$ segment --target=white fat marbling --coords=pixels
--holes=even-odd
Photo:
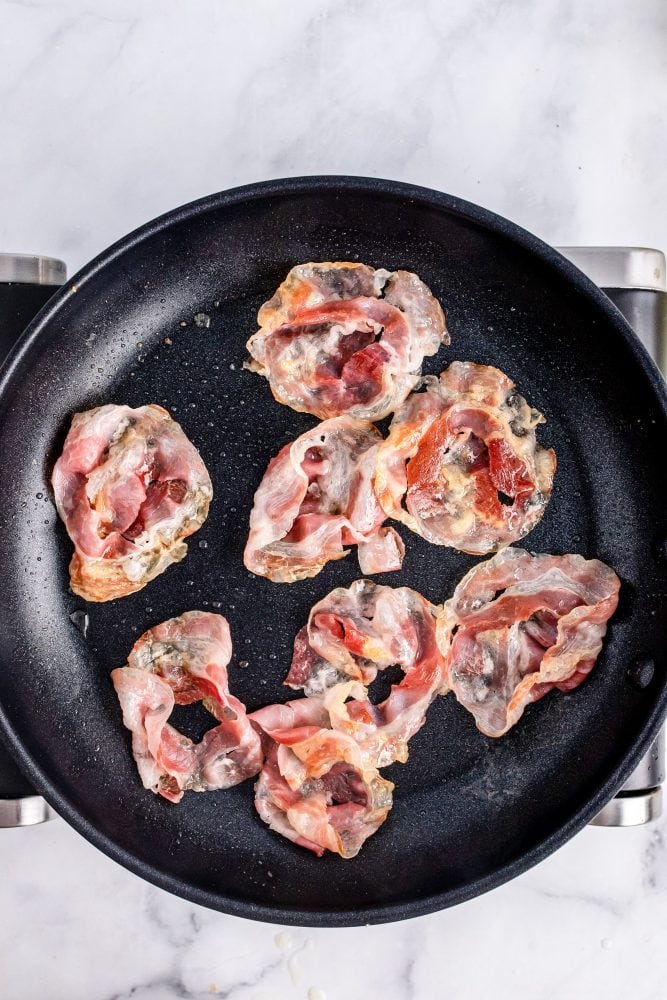
[[[193,0],[94,0],[0,0],[0,250],[47,253],[65,258],[72,272],[123,233],[173,206],[219,189],[268,177],[340,172],[394,177],[447,190],[507,215],[553,243],[667,245],[666,123],[667,7],[662,0],[542,0]],[[0,832],[0,990],[3,1000],[158,1000],[218,996],[236,1000],[459,1000],[488,995],[497,1000],[626,1000],[662,1000],[667,994],[664,930],[667,918],[666,824],[628,831],[588,829],[548,861],[511,884],[451,911],[393,926],[315,931],[254,924],[201,909],[153,888],[119,868],[58,820],[41,828]]]

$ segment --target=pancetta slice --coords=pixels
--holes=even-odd
[[[519,395],[510,379],[496,368],[465,362],[455,362],[437,378],[425,377],[426,391],[413,393],[393,418],[389,435],[379,449],[374,488],[385,511],[431,542],[475,554],[491,553],[525,536],[540,521],[551,494],[556,462],[555,451],[539,446],[534,428],[545,419]]]
[[[389,414],[404,400],[419,378],[423,357],[435,354],[443,343],[450,343],[442,309],[425,284],[412,272],[377,270],[363,264],[346,262],[301,264],[292,269],[273,297],[261,307],[257,318],[261,328],[246,343],[251,357],[246,367],[267,378],[274,396],[281,403],[324,419],[345,414],[374,422]]]
[[[307,625],[296,635],[292,664],[285,683],[294,688],[302,688],[308,696],[323,697],[333,728],[350,736],[358,743],[367,766],[382,767],[408,758],[408,741],[424,723],[426,711],[444,683],[444,662],[436,641],[436,608],[411,589],[380,586],[368,580],[358,580],[347,589],[337,588],[312,609]],[[400,666],[404,675],[400,683],[393,685],[387,699],[378,704],[372,704],[366,689],[379,671],[393,665]]]
[[[250,517],[250,531],[244,555],[245,566],[251,571],[275,582],[291,582],[316,575],[329,560],[339,559],[348,554],[347,545],[357,544],[359,561],[364,573],[373,573],[399,569],[404,555],[403,541],[392,527],[381,527],[386,517],[373,492],[372,476],[381,435],[371,424],[345,416],[325,421],[287,445],[271,460],[256,494]]]
[[[193,611],[167,621],[149,630],[137,640],[128,658],[128,665],[112,671],[111,677],[122,708],[124,725],[132,732],[132,749],[143,785],[172,802],[179,802],[186,790],[205,791],[228,788],[259,773],[263,758],[260,738],[249,722],[244,705],[229,693],[227,671],[232,649],[228,623],[222,615]],[[199,700],[218,722],[196,745],[167,722],[175,704],[185,705]]]
[[[253,713],[249,718],[263,731],[266,759],[255,789],[255,806],[260,816],[269,827],[288,839],[320,856],[327,850],[349,859],[357,855],[363,844],[383,823],[391,809],[393,784],[380,776],[376,769],[367,765],[355,740],[328,727],[328,714],[321,699],[303,699],[282,705],[272,705]]]
[[[438,622],[438,641],[446,661],[446,683],[462,705],[472,713],[481,732],[497,738],[507,732],[521,716],[526,706],[554,689],[567,692],[578,686],[592,670],[601,648],[607,625],[617,606],[620,583],[614,571],[598,560],[587,560],[578,555],[532,554],[522,549],[508,548],[493,558],[474,567],[457,586],[451,599],[445,603]]]
[[[184,558],[188,548],[183,540],[200,528],[206,518],[212,495],[211,480],[199,454],[180,427],[162,407],[152,404],[134,409],[127,406],[110,404],[74,415],[61,455],[55,464],[52,480],[57,510],[76,549],[70,563],[71,590],[87,600],[100,602],[136,593],[171,564]]]

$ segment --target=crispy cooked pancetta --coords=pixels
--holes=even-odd
[[[255,788],[255,806],[261,818],[276,832],[320,857],[326,849],[345,858],[354,858],[364,843],[383,823],[391,809],[393,784],[382,778],[374,767],[368,767],[354,738],[329,728],[329,717],[321,698],[305,698],[282,705],[270,705],[249,716],[263,734],[266,759]]]
[[[153,404],[136,408],[109,404],[74,416],[61,454],[54,467],[52,481],[57,509],[76,548],[70,564],[71,590],[88,601],[105,601],[135,593],[172,564],[183,559],[188,549],[184,539],[200,528],[206,518],[212,495],[211,480],[198,452],[166,410]]]
[[[291,582],[316,575],[327,561],[344,557],[350,551],[344,547],[356,543],[362,572],[371,573],[400,569],[404,552],[402,539],[392,527],[382,527],[386,517],[373,492],[372,476],[381,435],[371,424],[346,417],[338,417],[321,423],[286,446],[273,458],[256,493],[250,519],[250,531],[244,555],[244,563],[248,569],[275,582]]]
[[[385,417],[401,403],[416,384],[424,357],[435,354],[442,343],[450,343],[442,309],[425,284],[412,272],[377,270],[357,262],[307,263],[293,268],[272,298],[262,306],[257,317],[261,328],[246,343],[252,360],[246,366],[268,379],[274,398],[296,410],[307,412],[324,419],[345,414],[372,421]]]
[[[333,728],[352,737],[359,745],[367,765],[379,767],[408,759],[408,741],[424,723],[426,711],[444,682],[444,663],[436,641],[436,608],[414,590],[381,586],[367,580],[358,580],[347,589],[337,588],[312,608],[307,625],[296,635],[292,664],[285,683],[292,687],[303,689],[308,696],[322,697]],[[389,697],[379,704],[372,704],[366,689],[378,671],[397,664],[405,674],[400,683],[393,685]]]
[[[495,557],[474,567],[459,583],[451,599],[445,603],[438,621],[438,642],[445,658],[447,687],[453,691],[460,703],[472,713],[480,730],[488,736],[500,737],[518,721],[527,705],[553,690],[570,691],[579,685],[591,671],[601,648],[608,621],[617,607],[620,582],[615,573],[602,562],[573,555],[532,554],[522,549],[508,548]]]
[[[431,542],[475,554],[491,553],[525,536],[539,522],[551,494],[556,462],[555,453],[538,445],[534,428],[545,419],[519,395],[510,379],[496,368],[465,362],[455,362],[437,378],[425,377],[426,391],[413,393],[393,418],[389,435],[379,449],[375,477],[375,491],[385,511]]]
[[[260,738],[249,722],[244,705],[229,693],[227,671],[232,649],[228,623],[222,615],[193,611],[167,621],[149,630],[137,640],[128,658],[128,665],[114,670],[111,675],[121,706],[124,724],[132,732],[132,749],[143,785],[172,802],[179,802],[186,790],[205,791],[228,788],[259,773],[263,758]],[[186,705],[199,700],[218,722],[196,745],[167,722],[175,704]]]

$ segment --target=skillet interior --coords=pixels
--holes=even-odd
[[[316,178],[259,185],[212,197],[151,224],[108,252],[73,279],[34,322],[0,384],[0,577],[3,581],[0,694],[4,732],[40,791],[86,836],[128,868],[197,902],[247,916],[300,923],[341,924],[395,919],[452,904],[513,876],[546,855],[590,818],[623,780],[659,725],[666,696],[662,669],[646,691],[637,691],[626,679],[627,666],[640,654],[660,660],[667,636],[660,613],[665,571],[659,555],[666,530],[660,466],[665,430],[659,378],[618,313],[593,286],[554,252],[502,219],[443,195],[389,182]],[[149,626],[190,608],[219,608],[230,620],[234,645],[230,688],[252,708],[291,696],[281,687],[295,634],[315,600],[360,576],[354,553],[311,580],[287,587],[249,576],[241,559],[253,493],[269,458],[287,441],[316,422],[274,402],[265,381],[241,369],[257,310],[296,261],[348,259],[418,272],[444,305],[453,343],[423,367],[434,374],[455,358],[500,366],[549,420],[539,437],[559,455],[555,492],[542,522],[523,544],[536,551],[577,552],[609,561],[623,579],[622,598],[599,665],[582,688],[570,695],[550,696],[528,710],[520,724],[500,742],[483,737],[452,698],[438,700],[411,746],[410,760],[385,772],[396,784],[394,811],[383,828],[352,862],[312,856],[267,831],[252,809],[252,781],[226,792],[187,796],[176,808],[141,789],[108,673],[124,661],[133,640]],[[92,626],[86,641],[68,617],[85,604],[67,591],[67,568],[71,547],[52,505],[46,479],[73,412],[108,401],[137,405],[153,401],[168,407],[200,450],[213,478],[215,497],[206,526],[191,540],[189,556],[138,595],[88,609]],[[382,582],[412,586],[439,603],[476,559],[428,544],[406,531],[407,555],[402,572],[377,578]],[[212,317],[208,330],[192,323],[199,310]]]

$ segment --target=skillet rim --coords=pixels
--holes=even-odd
[[[87,820],[84,814],[56,787],[30,754],[0,705],[0,735],[39,793],[73,828],[107,856],[152,884],[199,905],[249,919],[298,926],[334,927],[381,923],[424,915],[464,902],[505,883],[537,864],[565,843],[598,813],[632,772],[657,735],[667,710],[667,680],[646,720],[640,738],[622,753],[616,766],[585,804],[537,844],[494,871],[457,887],[399,902],[347,910],[305,910],[260,904],[196,887],[135,857]],[[49,335],[49,322],[71,295],[131,248],[175,224],[226,206],[264,198],[329,192],[382,195],[415,202],[457,216],[498,234],[531,253],[591,300],[629,348],[649,384],[667,431],[667,386],[650,356],[616,307],[598,287],[555,249],[514,223],[471,202],[428,188],[398,181],[349,175],[309,175],[256,182],[208,195],[163,214],[136,229],[101,252],[56,291],[23,333],[0,368],[0,405],[12,389],[12,383],[37,339]]]

